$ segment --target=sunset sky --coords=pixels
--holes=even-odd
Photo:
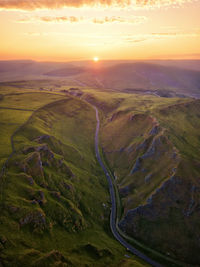
[[[186,0],[85,0],[0,0],[0,60],[15,59],[32,59],[42,61],[88,60],[96,56],[102,59],[200,59],[200,1]]]

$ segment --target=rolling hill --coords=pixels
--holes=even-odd
[[[0,221],[0,263],[6,266],[92,266],[98,261],[97,266],[114,266],[118,265],[125,266],[129,265],[148,266],[135,257],[128,258],[124,257],[125,251],[113,238],[109,228],[109,214],[110,206],[109,195],[106,180],[100,167],[95,157],[94,146],[94,135],[96,123],[95,114],[92,107],[88,104],[72,96],[61,93],[27,91],[22,88],[11,88],[9,95],[5,87],[1,87],[2,99],[0,100],[1,122],[1,145],[0,156],[1,162],[0,185],[1,210]]]
[[[155,94],[160,96],[171,97],[177,96],[182,97],[187,96],[199,98],[200,94],[200,77],[199,61],[183,61],[181,66],[181,61],[155,61],[151,62],[147,61],[141,62],[123,62],[119,63],[114,61],[103,61],[98,63],[98,64],[86,61],[80,62],[59,63],[51,62],[19,61],[0,61],[0,81],[9,81],[39,79],[55,79],[53,80],[60,79],[64,80],[66,85],[70,85],[96,88],[109,89],[123,91],[130,93]]]
[[[0,62],[0,128],[0,199],[0,263],[4,266],[142,266],[149,266],[126,250],[114,239],[109,226],[109,218],[111,205],[107,180],[96,158],[94,146],[96,119],[93,105],[99,110],[100,124],[100,154],[112,177],[116,195],[117,211],[116,225],[121,235],[144,253],[166,266],[198,266],[200,262],[199,254],[200,218],[199,207],[200,199],[199,166],[200,150],[200,99],[200,88],[199,71],[185,68],[186,62],[183,68],[176,66],[169,66],[168,62],[121,62],[117,64],[107,62],[97,66],[88,62],[54,63],[40,63],[32,61]]]

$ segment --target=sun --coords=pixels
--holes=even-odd
[[[99,58],[95,56],[93,59],[94,62],[98,62],[99,60]]]

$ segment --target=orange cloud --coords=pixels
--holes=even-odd
[[[75,22],[79,22],[79,18],[74,16],[68,16],[70,17],[65,16],[57,17],[52,17],[46,16],[44,17],[40,17],[39,19],[44,22],[69,22],[73,23]]]
[[[91,21],[96,24],[113,23],[127,23],[136,24],[140,24],[146,21],[147,19],[147,17],[143,16],[135,16],[128,18],[121,17],[117,16],[119,17],[112,16],[112,17],[96,18],[95,18]]]
[[[117,16],[119,17],[111,16],[113,17],[88,18],[84,17],[68,16],[55,16],[57,17],[49,16],[44,16],[42,17],[26,17],[18,20],[17,22],[22,23],[32,23],[37,22],[58,23],[63,23],[67,22],[69,23],[84,22],[88,22],[97,24],[114,23],[124,23],[139,24],[144,23],[147,19],[147,17],[143,16],[132,16],[128,18]]]
[[[113,6],[124,7],[128,6],[135,7],[155,7],[168,6],[172,5],[175,6],[188,2],[193,2],[196,0],[74,0],[20,0],[0,0],[0,8],[3,9],[12,9],[31,10],[47,8],[48,9],[55,9],[65,7],[71,7],[94,6]]]
[[[79,22],[84,19],[81,17],[79,18],[75,16],[58,16],[54,17],[50,16],[44,16],[40,17],[34,16],[36,17],[25,17],[20,19],[15,22],[20,23],[33,23],[37,22],[54,23],[66,23],[64,22],[73,23]]]

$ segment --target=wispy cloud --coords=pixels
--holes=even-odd
[[[57,32],[40,32],[42,33],[30,32],[24,33],[24,35],[32,37],[42,36],[45,37],[49,36],[53,36],[57,38],[63,38],[64,36],[71,39],[76,40],[76,38],[81,39],[82,41],[81,45],[92,46],[97,46],[102,45],[115,47],[114,46],[124,45],[126,44],[129,46],[133,45],[133,46],[143,42],[162,40],[174,38],[174,39],[179,38],[200,38],[200,31],[195,31],[193,32],[163,32],[144,34],[128,34],[124,35],[116,34],[111,35],[105,34],[98,35],[92,34],[77,33]]]
[[[127,7],[144,8],[171,6],[178,6],[187,2],[193,2],[196,0],[0,0],[0,8],[3,9],[18,9],[25,10],[48,9],[56,9],[66,7],[79,7],[88,6],[92,7],[101,6],[108,6]]]
[[[74,16],[70,16],[66,17],[68,16],[55,17],[43,16],[45,17],[41,17],[38,19],[44,22],[69,22],[71,23],[78,22],[82,19]]]
[[[138,24],[145,23],[143,22],[147,21],[147,17],[143,16],[133,16],[128,18],[117,16],[119,17],[111,16],[113,17],[96,18],[93,19],[92,22],[97,24],[112,23],[123,23]]]
[[[79,18],[75,16],[58,16],[54,17],[50,16],[45,16],[39,17],[35,16],[29,17],[28,16],[17,20],[16,22],[19,23],[33,23],[37,22],[54,23],[64,23],[68,22],[71,23],[78,22],[82,20],[82,18]]]
[[[143,16],[133,16],[126,18],[127,17],[116,16],[118,17],[114,16],[108,17],[109,16],[103,17],[99,17],[91,18],[72,16],[45,16],[39,17],[33,16],[35,17],[25,17],[18,20],[15,22],[22,23],[33,23],[37,22],[52,23],[76,23],[87,22],[97,24],[116,23],[122,23],[137,24],[141,24],[147,21],[147,17]]]
[[[155,33],[145,34],[129,35],[124,37],[124,41],[129,43],[133,43],[142,42],[149,40],[154,40],[170,38],[183,38],[188,37],[186,38],[200,37],[200,31],[196,31],[192,32],[159,32]]]

